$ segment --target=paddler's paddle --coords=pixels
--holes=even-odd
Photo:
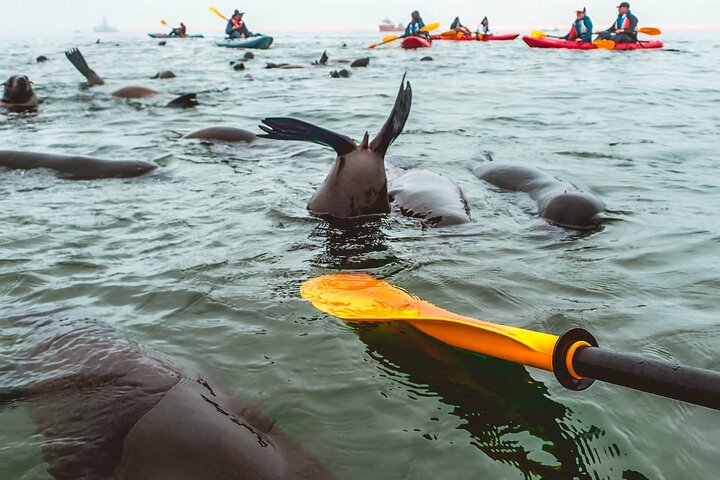
[[[573,390],[582,390],[599,380],[715,409],[720,411],[720,373],[642,357],[634,354],[617,353],[598,347],[595,338],[588,332],[579,328],[571,329],[559,337],[553,335],[500,325],[451,313],[411,295],[397,287],[366,274],[332,274],[308,280],[301,287],[301,295],[321,311],[352,322],[404,321],[431,336],[456,347],[509,361],[552,371],[563,386]]]
[[[599,39],[592,42],[594,46],[601,49],[605,49],[612,50],[615,48],[615,44],[616,42],[612,40],[603,39]]]
[[[638,33],[642,33],[648,35],[654,36],[655,35],[659,35],[662,33],[660,29],[652,27],[644,27],[639,29],[638,28]]]
[[[372,49],[377,47],[377,46],[385,44],[391,42],[399,38],[403,38],[406,36],[402,35],[402,36],[391,35],[384,38],[382,42],[368,46]],[[419,31],[424,32],[428,32],[433,30],[439,28],[439,22],[427,25],[421,28]]]
[[[226,17],[216,9],[212,7],[209,7],[209,9],[223,19],[227,21],[229,19]]]
[[[543,38],[547,37],[552,38],[561,38],[561,37],[549,35],[541,31],[531,31],[529,35],[530,37],[535,38]]]

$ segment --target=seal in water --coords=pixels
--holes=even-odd
[[[196,139],[212,141],[235,142],[242,142],[251,143],[257,139],[255,134],[246,130],[232,127],[220,127],[208,127],[188,133],[182,136],[183,139]]]
[[[572,185],[561,181],[534,167],[523,165],[513,164],[483,163],[473,167],[472,172],[479,178],[501,189],[528,193],[532,199],[536,201],[538,206],[539,216],[551,223],[566,228],[584,230],[597,227],[603,219],[602,215],[606,210],[604,203],[597,197],[591,194],[580,191]]]
[[[175,78],[176,74],[173,72],[169,70],[164,70],[166,71],[161,71],[155,74],[151,79],[166,79]]]
[[[65,52],[66,57],[88,81],[80,85],[84,88],[88,88],[97,85],[103,85],[104,81],[89,67],[86,61],[81,53],[76,47]],[[144,98],[152,96],[159,95],[161,92],[142,86],[127,86],[114,91],[110,94],[120,98],[131,99]],[[173,107],[181,106],[186,107],[194,106],[198,103],[189,102],[186,94],[172,101],[166,106]]]
[[[314,61],[311,65],[320,66],[324,66],[326,65],[329,58],[326,52],[326,50],[324,50],[319,60]]]
[[[136,345],[102,323],[56,311],[9,319],[10,323],[27,330],[28,353],[0,369],[0,402],[11,406],[24,405],[42,436],[42,454],[49,474],[58,480],[83,479],[109,480],[242,478],[247,479],[329,479],[333,476],[296,441],[279,430],[252,405],[229,396],[194,372],[190,372],[166,357]]]
[[[330,72],[330,76],[333,78],[348,78],[351,76],[351,72],[346,69],[340,69],[342,70]]]
[[[355,60],[349,65],[354,68],[362,67],[366,67],[369,65],[369,61],[370,61],[369,57],[366,57]]]
[[[265,118],[260,128],[266,133],[259,136],[272,139],[309,141],[333,148],[337,154],[336,160],[323,184],[315,192],[307,206],[308,210],[317,216],[342,219],[372,215],[386,214],[390,212],[384,158],[388,148],[401,133],[409,115],[412,101],[412,91],[409,81],[406,85],[404,76],[392,111],[388,119],[372,142],[368,142],[368,131],[359,146],[350,138],[296,119],[283,117]]]
[[[39,102],[33,90],[32,84],[26,75],[16,75],[10,77],[4,84],[4,90],[2,99],[0,99],[0,106],[12,113],[19,113],[36,111],[39,105]]]
[[[148,162],[131,160],[127,161],[110,161],[89,157],[38,153],[0,150],[0,167],[25,170],[39,168],[51,169],[60,173],[63,178],[82,180],[109,178],[123,178],[140,176],[156,169],[156,165]]]
[[[467,223],[471,221],[468,203],[460,187],[454,182],[446,177],[433,172],[422,170],[416,170],[409,172],[390,182],[388,194],[392,204],[398,207],[403,215],[421,219],[424,225],[430,227],[438,227],[455,225]]]

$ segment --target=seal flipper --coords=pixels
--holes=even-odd
[[[389,147],[400,134],[402,132],[410,112],[412,100],[412,91],[409,81],[406,85],[404,74],[401,84],[393,109],[388,119],[380,131],[370,144],[371,149],[384,155]]]
[[[328,146],[334,149],[338,156],[350,153],[357,148],[355,142],[350,138],[297,119],[282,117],[271,117],[261,120],[266,125],[259,125],[260,129],[266,132],[258,137],[280,140],[291,140],[306,141]]]
[[[104,81],[91,69],[89,67],[83,56],[77,48],[73,48],[66,51],[65,54],[68,59],[82,75],[88,79],[87,86],[99,85],[103,85]]]

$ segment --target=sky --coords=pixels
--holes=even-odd
[[[440,22],[445,28],[457,14],[465,24],[474,28],[485,14],[489,17],[492,28],[497,31],[504,27],[514,27],[527,30],[557,26],[564,28],[573,22],[575,8],[585,6],[594,23],[603,27],[610,24],[616,15],[618,0],[502,0],[494,1],[460,0],[271,0],[257,1],[201,0],[0,0],[0,34],[39,33],[48,28],[57,33],[79,31],[88,32],[106,16],[111,25],[126,33],[164,31],[161,19],[171,23],[185,22],[190,31],[221,33],[225,23],[208,9],[211,5],[227,15],[236,8],[246,12],[245,19],[251,31],[261,31],[277,35],[284,31],[308,31],[375,30],[382,19],[389,16],[394,22],[408,23],[411,10],[419,10],[426,23]],[[631,2],[633,12],[639,17],[641,26],[652,26],[667,29],[702,28],[720,29],[720,3],[716,0],[692,0],[684,3],[674,0],[638,0]]]

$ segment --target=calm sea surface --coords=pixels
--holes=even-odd
[[[529,49],[522,41],[482,43],[436,42],[431,50],[365,49],[383,35],[377,34],[276,34],[276,44],[236,72],[228,64],[245,52],[215,47],[211,39],[170,40],[165,48],[140,35],[80,35],[47,38],[1,38],[0,75],[28,74],[43,105],[35,116],[0,116],[0,148],[155,161],[160,173],[131,180],[65,181],[46,171],[0,171],[0,361],[19,354],[16,330],[7,327],[6,316],[64,308],[104,321],[133,339],[203,372],[214,384],[257,405],[277,426],[300,441],[341,479],[390,478],[430,479],[525,478],[716,478],[720,462],[720,413],[598,382],[584,393],[564,390],[549,373],[460,352],[401,325],[352,325],[321,313],[299,297],[299,285],[310,277],[342,270],[368,271],[453,312],[557,335],[576,325],[592,331],[604,347],[720,370],[720,222],[719,218],[720,38],[714,33],[666,34],[666,51],[580,52]],[[374,135],[386,119],[405,71],[415,94],[407,127],[385,157],[389,178],[416,167],[436,171],[457,181],[471,204],[472,224],[424,231],[417,222],[392,214],[377,227],[338,231],[308,214],[304,206],[329,169],[335,153],[310,143],[265,141],[250,145],[207,145],[178,137],[202,126],[224,125],[253,130],[264,116],[295,116],[358,139],[368,130]],[[467,165],[488,160],[529,163],[602,198],[617,220],[591,234],[577,235],[538,220],[534,204],[525,194],[503,193],[474,178]],[[0,409],[0,478],[47,478],[38,434],[24,407]],[[370,56],[369,68],[355,69],[350,79],[332,79],[327,67],[308,67],[326,48],[331,61]],[[78,89],[82,79],[62,53],[75,45],[107,84],[90,90]],[[127,102],[110,97],[109,92],[134,83],[168,92],[163,97]],[[162,108],[173,95],[196,91],[201,106],[184,111]],[[296,70],[265,70],[265,61],[308,65]],[[168,81],[148,78],[166,68],[179,75]],[[45,64],[33,63],[41,53],[51,59]]]

